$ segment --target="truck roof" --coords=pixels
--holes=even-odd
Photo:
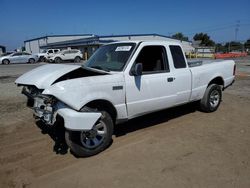
[[[167,45],[165,44],[170,45],[182,45],[180,44],[182,43],[173,41],[157,40],[144,40],[146,41],[138,40],[132,40],[128,41],[119,41],[110,43],[110,44],[123,43],[137,43],[135,44],[142,43],[146,43],[150,44],[151,43],[155,45],[156,43],[160,45],[160,44],[165,45],[163,44]]]

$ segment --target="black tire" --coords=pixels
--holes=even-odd
[[[40,57],[39,60],[39,62],[46,62],[46,58],[44,57]]]
[[[63,60],[59,57],[56,57],[54,61],[56,62],[54,63],[61,63],[62,61]]]
[[[217,110],[220,104],[222,97],[222,95],[221,86],[220,86],[216,84],[212,84],[208,86],[203,97],[200,102],[200,107],[202,111],[207,112],[213,112]]]
[[[76,57],[75,57],[74,61],[75,63],[79,63],[81,60],[82,59],[78,56]]]
[[[106,133],[104,137],[97,146],[87,146],[87,140],[89,140],[86,135],[87,131],[74,131],[66,130],[65,133],[65,139],[67,144],[71,150],[76,156],[81,157],[89,157],[97,154],[101,152],[107,148],[110,144],[112,139],[113,131],[114,128],[113,121],[110,115],[105,111],[101,111],[102,115],[100,119],[97,122],[94,127],[97,125],[101,124],[99,123],[104,123],[106,127]],[[95,128],[93,128],[91,131],[95,131]],[[88,143],[91,143],[91,139],[90,137],[90,142]],[[97,134],[95,138],[97,138]],[[90,131],[87,132],[90,133]]]
[[[8,59],[4,59],[3,61],[2,59],[2,64],[10,64],[10,61]]]
[[[35,63],[35,59],[34,58],[30,58],[28,61],[28,63],[32,64]]]

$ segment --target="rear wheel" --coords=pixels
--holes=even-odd
[[[82,60],[81,59],[78,55],[76,58],[75,56],[74,62],[78,63]]]
[[[11,62],[7,59],[4,59],[2,62],[2,64],[9,64]]]
[[[28,63],[32,64],[35,63],[35,59],[31,58],[30,58],[28,62]]]
[[[213,112],[217,110],[220,104],[222,96],[221,86],[220,86],[216,84],[212,84],[208,86],[203,97],[200,102],[200,106],[202,111],[207,112]]]
[[[100,118],[96,123],[91,130],[85,131],[74,131],[66,130],[65,135],[66,142],[67,144],[73,152],[75,154],[80,157],[88,157],[97,154],[106,149],[109,145],[112,139],[113,129],[113,122],[111,116],[105,111],[101,111],[102,114]]]
[[[56,57],[55,59],[55,63],[61,63],[62,61],[63,60],[59,57]]]

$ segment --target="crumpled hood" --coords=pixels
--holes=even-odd
[[[44,89],[48,87],[54,83],[57,79],[66,74],[74,70],[81,68],[81,66],[77,65],[69,65],[59,64],[61,65],[55,64],[51,64],[47,65],[44,65],[34,69],[24,74],[18,78],[15,82],[16,84],[23,85],[34,85],[38,88],[40,89]]]

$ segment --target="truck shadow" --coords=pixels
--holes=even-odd
[[[54,125],[50,127],[47,125],[46,125],[41,121],[37,121],[36,123],[37,127],[41,129],[41,133],[44,134],[48,134],[54,142],[53,151],[57,154],[59,154],[63,155],[68,153],[68,147],[65,140],[65,129],[62,123],[61,122],[57,123]]]
[[[172,119],[174,119],[187,114],[193,113],[198,110],[198,103],[196,102],[192,102],[194,103],[191,103],[172,108],[156,112],[136,118],[124,123],[115,126],[114,135],[117,137],[123,136],[131,132],[146,128],[162,123],[166,122]]]

